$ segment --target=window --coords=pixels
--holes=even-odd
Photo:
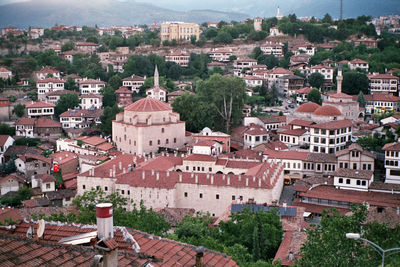
[[[353,163],[353,169],[357,169],[357,163]]]
[[[169,144],[169,139],[166,139],[166,144]]]
[[[130,190],[127,190],[127,195],[130,195]]]
[[[235,196],[233,194],[232,196],[232,200],[235,200]]]
[[[209,167],[209,172],[212,172],[212,167]]]
[[[339,182],[338,180],[339,183],[343,183],[343,178],[339,178]]]
[[[200,198],[203,198],[203,194],[201,192],[199,195]]]
[[[121,190],[121,194],[125,195],[123,194],[125,194],[125,191],[123,190]]]
[[[160,140],[159,141],[158,139],[157,144],[160,145]]]
[[[362,186],[366,186],[366,181],[362,181]]]
[[[184,192],[184,197],[188,197],[188,193],[186,192]]]
[[[106,185],[104,189],[106,191],[108,191],[108,187]]]
[[[51,186],[50,183],[46,183],[46,189],[50,189]]]
[[[177,139],[175,137],[174,139],[174,143],[176,143]]]
[[[161,131],[163,134],[165,130],[164,129],[163,127],[161,130]]]
[[[82,187],[85,191],[86,187],[85,184],[84,186],[83,184]]]
[[[189,166],[186,166],[186,170],[189,171]]]
[[[149,144],[149,146],[152,146],[152,141],[150,139]]]
[[[361,185],[361,181],[359,180],[358,180],[356,181],[356,185],[359,185],[357,186]]]
[[[346,184],[350,184],[351,182],[351,180],[350,179],[346,179]]]
[[[46,163],[43,163],[42,166],[45,167],[46,167]]]
[[[216,194],[216,199],[219,199],[219,194]]]

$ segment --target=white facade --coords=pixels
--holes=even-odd
[[[310,152],[329,153],[333,154],[337,152],[346,148],[346,144],[351,141],[352,133],[352,123],[347,120],[342,120],[340,121],[335,121],[331,122],[312,125],[310,127]]]
[[[123,79],[122,84],[122,86],[129,88],[128,89],[137,93],[139,93],[139,91],[140,87],[144,85],[145,79],[145,78],[139,76],[133,75],[132,76],[127,78]]]
[[[284,46],[282,43],[268,42],[259,47],[264,54],[270,55],[271,54],[277,57],[283,57],[284,55]]]
[[[247,58],[242,58],[244,59],[239,59],[234,61],[234,75],[237,76],[241,77],[243,74],[242,75],[242,70],[246,68],[249,69],[253,66],[256,65],[257,65],[257,61],[253,59]]]
[[[233,53],[232,49],[224,48],[214,48],[208,53],[210,57],[213,61],[224,62],[228,62],[230,61],[230,57],[234,54]]]
[[[46,79],[37,81],[38,99],[41,100],[45,100],[46,98],[46,94],[50,92],[59,91],[64,90],[64,86],[65,82],[66,81],[52,78],[48,78]]]
[[[99,80],[87,79],[88,80],[83,80],[79,82],[79,89],[81,94],[100,94],[100,90],[105,87],[106,83]]]
[[[54,114],[54,104],[53,106],[35,107],[27,107],[28,117],[31,118],[45,116],[52,117]]]
[[[369,68],[369,63],[365,61],[357,59],[350,61],[348,64],[350,70],[355,70],[360,69],[366,72],[368,72]]]
[[[400,184],[400,143],[394,142],[396,143],[387,144],[382,148],[385,152],[385,164],[384,166],[386,170],[386,176],[385,183],[387,183]]]
[[[79,98],[81,98],[81,102],[80,105],[82,109],[100,109],[102,106],[102,98],[104,98],[100,95],[95,95],[91,94],[89,95],[84,95]]]
[[[371,75],[367,75],[370,81],[370,88],[371,94],[376,93],[392,93],[396,95],[398,94],[398,87],[399,79],[397,76],[393,76],[388,74],[375,74]]]
[[[0,139],[5,142],[2,144],[0,144],[0,164],[3,164],[4,162],[4,157],[3,155],[7,150],[10,146],[12,146],[15,140],[10,136],[7,136],[9,137],[2,135],[4,136],[0,136]]]

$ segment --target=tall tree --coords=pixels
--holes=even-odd
[[[74,79],[70,77],[68,77],[65,83],[65,89],[73,91],[79,91],[79,88],[76,83]]]
[[[222,76],[218,74],[214,74],[208,79],[204,81],[200,81],[198,85],[197,90],[201,98],[206,102],[210,103],[210,107],[216,111],[217,117],[221,124],[225,126],[224,129],[229,134],[232,125],[238,125],[242,117],[242,112],[245,96],[245,85],[244,80],[238,77],[228,76]],[[219,123],[215,123],[216,127]]]
[[[368,94],[369,82],[368,78],[365,74],[359,73],[356,71],[350,71],[345,73],[344,72],[343,78],[342,87],[343,92],[352,95],[357,95],[361,90],[364,94]]]
[[[323,85],[324,81],[324,76],[322,74],[315,72],[316,73],[312,73],[308,78],[308,81],[311,86],[316,88],[321,89]]]
[[[103,94],[103,106],[105,107],[109,107],[113,106],[117,103],[116,100],[115,90],[111,87],[109,86],[105,86],[101,91],[102,96]]]
[[[311,102],[313,102],[319,104],[319,105],[322,104],[322,100],[321,95],[318,89],[314,88],[312,88],[307,96],[307,100]]]
[[[115,90],[116,90],[122,85],[122,81],[120,76],[116,74],[112,76],[108,81],[109,86]]]
[[[62,94],[60,98],[55,107],[55,114],[57,118],[60,114],[61,114],[69,109],[72,109],[78,107],[80,102],[79,97],[75,94]]]
[[[103,113],[100,118],[101,122],[100,126],[99,127],[103,132],[106,135],[110,135],[112,132],[112,121],[115,120],[116,116],[121,110],[122,109],[118,108],[117,104],[112,105],[114,106],[106,106]]]
[[[357,102],[359,102],[360,107],[365,107],[366,103],[366,101],[364,95],[362,91],[360,91],[357,98]]]
[[[17,104],[14,108],[12,112],[14,114],[18,117],[19,117],[19,118],[23,116],[25,111],[25,105],[21,104]]]

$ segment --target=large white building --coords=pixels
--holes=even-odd
[[[389,183],[400,184],[400,143],[396,142],[392,143],[391,143],[384,145],[383,149],[385,152],[385,162],[386,176],[385,183]]]
[[[233,52],[231,48],[214,48],[211,50],[212,51],[208,53],[210,57],[211,58],[215,61],[222,62],[229,62],[230,60],[230,58],[233,54]]]
[[[78,82],[80,92],[82,95],[87,94],[100,94],[100,90],[106,86],[106,83],[102,81],[93,79],[85,79]]]
[[[178,51],[172,52],[170,53],[165,56],[165,61],[175,62],[176,63],[182,67],[188,67],[190,58],[190,55],[187,53],[182,51]]]
[[[143,77],[145,78],[136,75],[132,75],[132,76],[125,78],[122,81],[123,84],[122,85],[127,88],[133,92],[139,93],[139,91],[140,87],[144,85],[145,79],[147,77]]]
[[[261,162],[232,161],[229,165],[230,160],[219,160],[210,156],[193,154],[186,158],[176,157],[160,157],[137,165],[132,158],[126,160],[120,157],[79,175],[77,185],[79,194],[96,187],[100,187],[109,194],[117,191],[123,196],[130,199],[134,202],[128,204],[128,209],[132,209],[134,204],[139,205],[142,200],[145,207],[160,208],[168,207],[175,208],[192,208],[197,211],[208,212],[213,216],[219,217],[232,201],[247,201],[251,199],[260,203],[270,203],[279,200],[283,185],[283,168],[281,164]],[[222,172],[224,168],[223,162],[232,167],[227,169],[233,170],[237,169],[238,174]],[[128,157],[127,153],[122,157]]]
[[[172,108],[167,104],[149,97],[137,101],[125,108],[124,112],[117,114],[116,119],[112,123],[112,138],[116,145],[119,151],[127,153],[134,153],[138,155],[142,155],[157,152],[160,147],[175,149],[182,147],[185,142],[185,122],[181,121],[178,113],[172,112]]]
[[[378,93],[391,93],[397,96],[398,96],[398,90],[399,78],[390,74],[372,74],[366,76],[369,78],[370,84],[370,88],[371,94]]]
[[[352,134],[352,124],[350,120],[340,120],[336,121],[333,121],[311,125],[310,128],[310,151],[313,152],[326,153],[330,153],[334,154],[338,151],[345,149],[347,145],[351,140]]]
[[[52,116],[53,118],[55,105],[54,104],[41,101],[39,101],[33,102],[33,101],[28,104],[26,104],[26,108],[27,112],[29,118],[42,117],[48,117],[51,118]]]
[[[261,51],[265,54],[269,55],[271,54],[277,57],[283,57],[284,55],[284,46],[282,43],[272,42],[270,41],[260,46]]]
[[[86,94],[81,96],[80,97],[81,101],[80,106],[82,109],[100,109],[102,106],[102,101],[103,97],[102,95],[94,94]]]
[[[46,98],[46,94],[51,92],[60,91],[64,90],[64,87],[65,81],[60,79],[54,78],[46,78],[42,80],[38,80],[36,84],[38,92],[38,99],[43,100],[47,99]]]

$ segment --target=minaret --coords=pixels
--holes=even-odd
[[[283,18],[283,16],[280,12],[280,9],[278,5],[276,18],[279,20]]]
[[[157,65],[155,66],[154,79],[154,86],[155,88],[159,88],[159,75]]]
[[[343,79],[341,66],[339,63],[337,78],[337,93],[342,93],[342,81]]]

